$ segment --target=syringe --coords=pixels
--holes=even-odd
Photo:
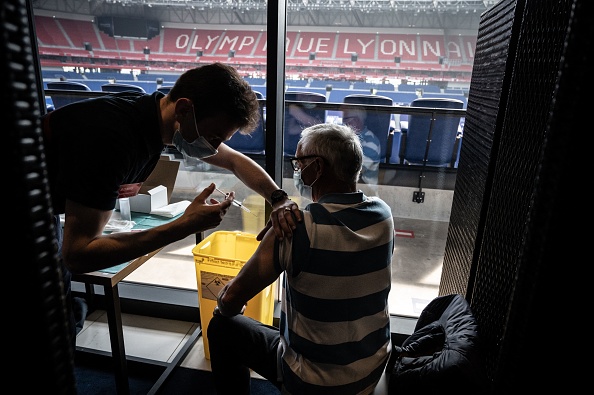
[[[235,199],[232,202],[232,204],[249,213],[255,216],[257,216],[257,215],[251,212],[251,210],[246,207],[241,203]],[[218,188],[215,188],[218,192],[222,194],[226,197],[230,194],[224,192]]]

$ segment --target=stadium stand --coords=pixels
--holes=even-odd
[[[285,81],[285,85],[286,87],[303,88],[307,87],[307,86],[309,82],[306,80],[300,79],[302,80],[287,80]]]
[[[58,24],[57,19],[48,17],[41,17],[35,16],[36,28],[36,33],[40,50],[40,54],[43,54],[42,49],[52,47],[72,48],[71,41],[61,32],[63,31]],[[76,25],[80,22],[77,21],[72,24]]]
[[[440,90],[439,86],[433,85],[422,85],[404,84],[400,84],[396,89],[400,92],[415,92],[419,89],[422,89],[423,93],[428,92],[438,93],[441,91]]]
[[[327,90],[329,86],[331,90],[332,89],[350,89],[352,84],[348,81],[343,80],[339,81],[335,81],[329,80],[331,81],[321,81]]]
[[[418,98],[434,98],[459,99],[466,108],[468,88],[447,88],[448,80],[470,80],[476,37],[452,36],[436,34],[402,34],[300,31],[287,31],[286,73],[285,88],[287,101],[301,94],[301,100],[324,101],[331,103],[342,103],[349,97],[380,95],[395,105],[408,106]],[[158,35],[150,39],[112,37],[101,31],[95,23],[88,21],[42,16],[36,16],[37,35],[45,89],[49,82],[64,81],[84,84],[92,91],[131,89],[151,93],[157,90],[165,92],[174,84],[180,74],[189,67],[218,61],[235,66],[253,88],[266,99],[266,79],[262,74],[266,61],[266,32],[235,29],[190,29],[183,27],[163,27]],[[400,129],[399,125],[391,131],[386,126],[386,138],[382,138],[382,155],[387,155],[387,163],[401,163],[398,146]],[[264,152],[263,127],[251,136],[238,137],[230,145],[237,145],[242,152],[260,154]],[[340,111],[317,111],[320,119],[340,120]],[[289,135],[285,137],[285,155],[293,155],[296,148]],[[78,72],[63,71],[63,66],[74,66]],[[406,115],[395,115],[399,120],[406,119]],[[434,79],[441,81],[439,85],[430,82]],[[302,93],[310,95],[308,99],[303,99]],[[137,71],[123,73],[122,69]]]
[[[146,71],[183,69],[203,62],[221,61],[236,65],[239,70],[248,73],[261,70],[266,61],[266,32],[235,29],[193,29],[173,27],[163,27],[158,35],[148,40],[117,37],[111,37],[98,29],[94,22],[36,15],[35,22],[42,67],[54,67],[69,66],[114,68],[131,67]],[[366,82],[370,78],[391,78],[402,79],[427,77],[428,79],[470,81],[476,37],[432,34],[390,34],[384,33],[318,32],[302,31],[287,31],[287,74],[297,75],[308,84],[326,84],[332,82],[333,88],[350,88],[338,83]],[[376,83],[362,89],[390,90],[392,88]],[[298,87],[294,80],[289,86]]]
[[[102,79],[106,78],[109,80],[113,80],[113,82],[118,82],[125,81],[127,82],[136,81],[136,79],[134,75],[130,73],[120,73],[102,72],[101,74],[97,75],[94,76],[97,77],[101,77],[98,79]]]
[[[266,81],[265,78],[254,78],[246,77],[245,80],[251,85],[265,85]]]
[[[66,32],[69,38],[73,37],[84,38],[83,40],[75,41],[77,40],[72,41],[73,45],[78,46],[83,49],[85,49],[85,43],[88,44],[91,51],[86,51],[90,52],[94,49],[102,49],[102,44],[96,32],[96,26],[91,21],[87,21],[63,19],[56,19],[55,22],[61,29]]]

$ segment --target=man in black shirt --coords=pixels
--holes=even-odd
[[[200,193],[180,216],[169,223],[141,232],[102,234],[118,198],[138,190],[156,165],[164,148],[172,145],[185,154],[231,171],[250,188],[265,198],[274,208],[265,230],[258,235],[259,240],[272,225],[278,238],[290,237],[296,220],[284,210],[288,206],[301,219],[298,208],[255,161],[223,144],[236,132],[249,133],[255,129],[259,120],[257,97],[248,84],[232,67],[217,63],[189,70],[181,75],[169,93],[140,94],[128,92],[84,100],[67,105],[45,115],[42,121],[48,176],[55,215],[66,214],[63,229],[58,225],[58,245],[61,249],[66,297],[70,300],[70,273],[83,273],[103,269],[129,261],[193,234],[214,228],[220,224],[234,197],[232,192],[221,202],[209,197],[214,191],[215,185],[211,184]],[[74,342],[74,317],[70,314]]]

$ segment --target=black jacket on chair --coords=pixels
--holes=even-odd
[[[435,298],[423,310],[418,320],[414,331],[403,343],[401,347],[395,346],[387,370],[389,376],[389,394],[474,394],[483,393],[485,382],[483,364],[480,351],[479,335],[476,321],[466,300],[459,293]]]

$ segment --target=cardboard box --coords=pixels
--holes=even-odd
[[[136,212],[149,213],[154,210],[162,207],[168,205],[167,187],[160,185],[153,188],[142,193],[142,191],[137,195],[129,198],[130,206],[130,210]]]
[[[160,208],[169,204],[177,176],[180,162],[172,160],[167,156],[162,156],[153,171],[142,185],[139,191],[138,195],[129,198],[131,210],[135,212],[149,213],[153,210]]]

